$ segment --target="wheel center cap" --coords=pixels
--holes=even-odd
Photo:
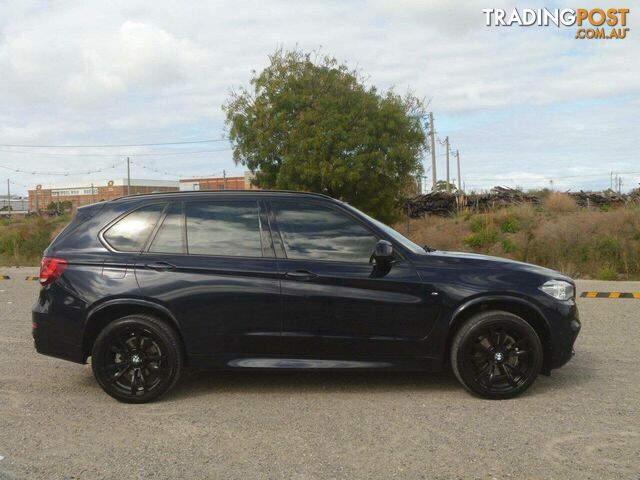
[[[497,352],[494,354],[494,358],[496,362],[502,362],[504,359],[504,354],[501,352]]]
[[[139,365],[141,363],[141,359],[139,355],[138,354],[134,354],[131,358],[131,363],[135,365]]]

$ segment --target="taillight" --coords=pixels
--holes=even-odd
[[[63,259],[51,257],[42,257],[39,280],[41,285],[45,286],[53,282],[59,278],[67,267],[67,261]]]

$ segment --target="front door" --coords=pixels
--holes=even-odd
[[[380,270],[369,261],[378,238],[363,222],[346,210],[320,203],[275,200],[269,203],[271,211],[269,218],[274,235],[279,268],[282,277],[283,313],[283,354],[295,357],[323,359],[381,359],[393,357],[428,355],[424,350],[424,341],[432,327],[437,311],[430,288],[422,283],[413,265],[401,257],[387,270]]]
[[[280,283],[270,235],[264,227],[258,200],[244,198],[227,198],[222,199],[176,202],[171,205],[150,240],[145,253],[141,254],[136,265],[136,275],[144,296],[160,301],[176,316],[181,325],[181,332],[190,355],[224,357],[230,362],[237,362],[248,357],[264,355],[277,355],[280,351]]]

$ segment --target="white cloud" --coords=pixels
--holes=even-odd
[[[66,17],[47,23],[38,21],[34,27],[9,28],[0,47],[0,69],[3,73],[0,85],[10,100],[25,104],[38,103],[68,104],[95,107],[120,95],[128,95],[134,88],[159,89],[179,83],[187,78],[190,71],[198,67],[199,50],[187,39],[178,39],[155,24],[125,20],[118,26],[114,25],[109,29],[103,27],[95,32],[85,29],[73,32],[73,25],[66,25]]]

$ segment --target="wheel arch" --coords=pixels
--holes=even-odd
[[[520,317],[532,326],[538,335],[542,344],[544,356],[543,360],[542,373],[548,375],[550,371],[550,364],[553,357],[553,346],[551,338],[551,330],[547,320],[540,309],[534,304],[522,298],[505,295],[489,296],[475,298],[460,305],[453,313],[449,328],[445,359],[449,358],[451,346],[456,333],[467,320],[477,314],[484,311],[497,310],[508,312]]]
[[[165,307],[154,302],[141,299],[120,298],[110,300],[100,304],[91,310],[88,315],[83,329],[82,346],[82,359],[85,363],[90,354],[94,343],[99,334],[110,322],[128,315],[141,314],[146,314],[154,316],[165,321],[171,327],[175,330],[183,346],[186,348],[179,323],[173,314]]]

